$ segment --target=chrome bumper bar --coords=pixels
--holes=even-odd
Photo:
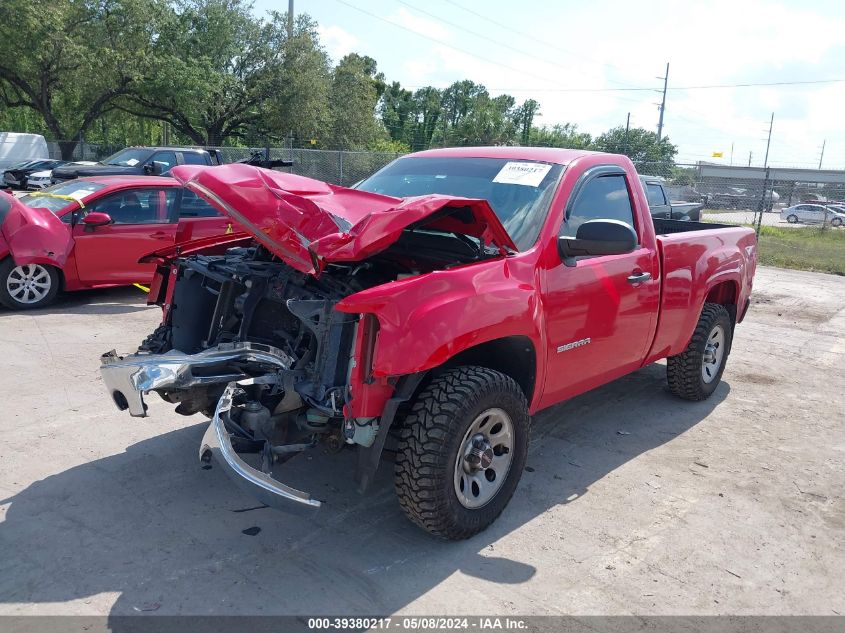
[[[199,451],[200,461],[207,462],[212,456],[235,483],[246,492],[256,497],[265,505],[281,510],[299,514],[312,512],[320,508],[322,502],[312,498],[310,494],[290,487],[274,479],[267,474],[252,467],[239,457],[232,446],[229,434],[224,424],[224,420],[232,406],[233,396],[238,387],[235,383],[230,383],[219,400],[214,416],[202,440]]]
[[[101,356],[101,374],[108,391],[119,410],[127,410],[134,417],[145,417],[147,408],[142,395],[158,389],[178,390],[212,384],[227,383],[249,377],[241,371],[213,372],[215,366],[223,366],[234,361],[261,363],[288,370],[294,361],[281,350],[270,346],[252,343],[229,343],[194,354],[186,354],[173,350],[164,354],[152,355],[139,354],[119,357],[114,350]],[[194,372],[198,369],[205,371]]]

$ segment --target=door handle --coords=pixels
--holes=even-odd
[[[170,238],[170,234],[166,232],[160,231],[158,231],[151,234],[150,235],[151,238],[156,239],[168,239]]]
[[[649,272],[637,272],[627,277],[627,282],[634,284],[649,281],[652,277]]]

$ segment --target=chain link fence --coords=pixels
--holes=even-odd
[[[344,186],[350,186],[367,177],[401,155],[400,153],[357,151],[305,149],[293,148],[265,148],[217,147],[223,158],[226,163],[236,162],[250,157],[253,152],[260,151],[262,156],[271,160],[287,160],[293,163],[292,167],[279,168],[280,170]]]
[[[233,163],[250,158],[257,151],[262,157],[274,160],[286,160],[294,162],[292,166],[280,170],[344,186],[349,186],[367,177],[402,154],[387,152],[305,149],[286,147],[241,147],[222,146],[206,148],[219,151],[224,163]],[[103,145],[80,142],[76,146],[73,156],[73,161],[99,161],[122,149],[122,146]],[[51,158],[61,158],[59,142],[50,142],[48,145]]]
[[[704,163],[667,165],[655,163],[642,163],[637,165],[640,173],[656,177],[663,183],[671,201],[700,203],[704,205],[704,217],[723,222],[743,224],[758,223],[771,226],[782,224],[838,226],[835,217],[838,212],[836,207],[845,204],[845,172],[823,170],[729,166]],[[787,218],[794,214],[780,212],[798,205],[810,205],[828,209],[826,218],[824,213],[818,218],[805,217],[800,213],[791,218],[799,222],[788,222]]]
[[[731,166],[704,163],[667,165],[645,163],[637,165],[639,172],[660,178],[671,202],[694,202],[702,205],[701,219],[705,222],[752,226],[758,234],[758,257],[761,264],[845,275],[845,171]]]
[[[701,221],[752,226],[758,231],[760,261],[765,264],[845,274],[845,172],[840,171],[729,166],[704,163],[676,164],[640,162],[636,165],[639,173],[659,179],[668,195],[668,202],[688,202],[702,204]],[[293,165],[280,170],[345,186],[353,185],[398,157],[399,153],[311,149],[288,147],[238,147],[224,146],[213,148],[220,152],[224,162],[230,163],[246,159],[258,152],[265,158],[293,161]],[[75,148],[73,160],[102,160],[123,147],[80,142]],[[59,143],[49,143],[52,157],[61,156]]]

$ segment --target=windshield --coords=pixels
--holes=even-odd
[[[27,167],[39,161],[27,160],[27,161],[19,162],[11,165],[5,169],[8,170],[13,170],[22,169]]]
[[[151,150],[142,148],[131,148],[122,150],[103,160],[102,163],[108,165],[132,167],[145,162],[152,154]]]
[[[66,183],[61,183],[44,189],[38,192],[29,194],[20,198],[21,202],[30,207],[44,208],[55,214],[72,204],[73,199],[83,201],[92,194],[104,188],[106,185],[102,183],[87,181],[74,180]]]
[[[492,158],[420,157],[408,157],[398,159],[358,185],[357,189],[401,198],[431,194],[440,194],[487,200],[519,250],[530,248],[537,238],[563,167],[549,163]]]

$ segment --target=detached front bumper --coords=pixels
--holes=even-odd
[[[238,387],[234,382],[227,387],[219,401],[213,418],[202,440],[199,451],[200,461],[209,462],[213,458],[225,471],[228,476],[242,489],[266,505],[280,510],[297,514],[308,514],[320,508],[321,502],[311,497],[309,493],[294,489],[274,479],[265,473],[252,467],[239,457],[232,445],[224,420],[232,406],[233,396]]]
[[[121,358],[113,351],[101,356],[101,374],[111,397],[120,410],[129,410],[131,416],[145,417],[147,408],[142,395],[153,390],[178,390],[223,383],[227,385],[217,405],[214,416],[201,442],[199,453],[200,461],[207,462],[214,458],[236,484],[268,506],[298,514],[317,510],[322,504],[308,493],[289,487],[247,464],[234,450],[225,422],[233,403],[233,395],[239,388],[238,381],[253,380],[237,367],[249,362],[284,370],[291,368],[292,359],[282,351],[270,346],[251,343],[237,343],[223,345],[191,355],[176,351],[155,355],[136,354]]]
[[[143,398],[144,394],[158,389],[178,390],[237,381],[248,377],[245,373],[233,367],[233,363],[253,362],[289,370],[293,360],[282,351],[270,346],[251,343],[236,343],[222,345],[194,354],[184,354],[175,350],[162,354],[138,354],[120,357],[113,350],[101,356],[101,375],[108,391],[119,410],[128,410],[132,417],[145,417],[147,408]]]

